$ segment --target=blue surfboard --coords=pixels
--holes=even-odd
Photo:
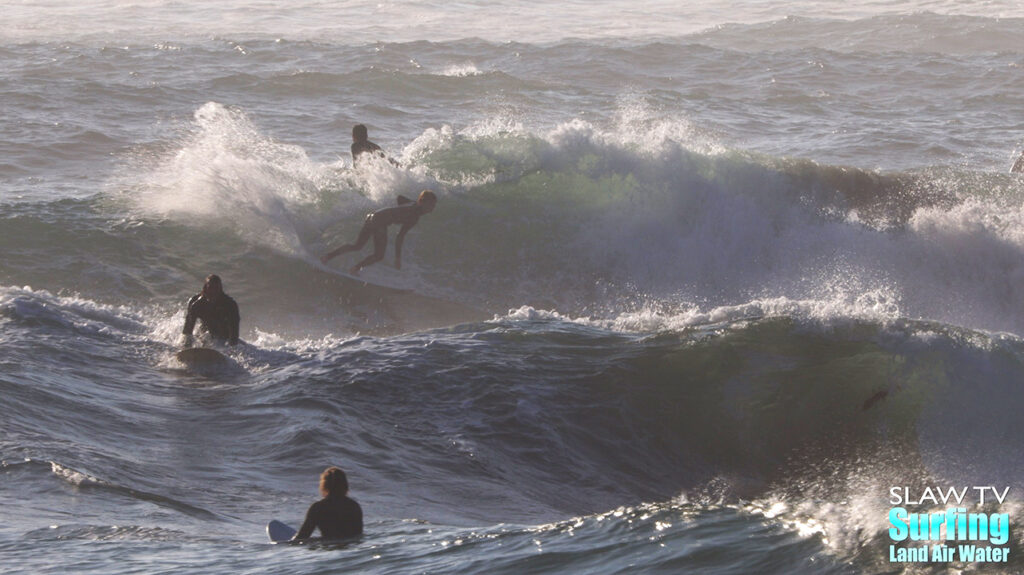
[[[266,530],[270,541],[276,543],[285,542],[291,540],[296,533],[296,530],[289,526],[277,520],[273,520],[268,523]]]

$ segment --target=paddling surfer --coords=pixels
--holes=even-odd
[[[201,321],[201,330],[205,332],[214,340],[234,346],[239,342],[239,332],[240,316],[238,306],[234,299],[229,296],[224,292],[221,277],[211,273],[206,279],[202,291],[191,298],[188,303],[186,316],[183,331],[185,347],[191,347],[193,340],[193,331],[197,319]]]
[[[352,275],[358,275],[360,270],[383,259],[385,255],[387,244],[387,228],[391,225],[401,225],[395,241],[395,267],[401,270],[401,257],[404,238],[408,231],[417,224],[421,216],[434,210],[437,200],[436,196],[431,190],[423,190],[415,202],[399,195],[399,206],[381,209],[367,216],[355,242],[341,246],[321,257],[321,261],[325,264],[338,255],[361,250],[372,237],[375,251],[349,270]]]
[[[360,157],[366,154],[388,159],[393,165],[398,166],[396,161],[387,157],[380,146],[368,139],[368,131],[366,126],[362,124],[358,124],[353,127],[352,134],[353,142],[351,146],[351,153],[353,160],[353,166],[360,162]]]

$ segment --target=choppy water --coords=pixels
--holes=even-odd
[[[205,6],[157,2],[9,5],[0,30],[0,487],[3,572],[736,573],[913,573],[931,567],[889,563],[890,486],[1010,486],[1011,562],[994,566],[938,565],[934,570],[1011,573],[1021,570],[1019,513],[1024,362],[1024,178],[1007,172],[1024,143],[1024,9],[1017,2],[663,3],[320,3],[226,2]],[[371,279],[412,288],[412,295],[383,295],[319,270],[315,258],[356,233],[364,214],[426,187],[438,191],[440,205],[409,234],[401,272],[383,263],[364,272]],[[366,536],[345,545],[283,548],[266,544],[262,526],[272,517],[296,524],[316,495],[316,474],[332,463],[344,467],[367,518]],[[186,369],[174,359],[186,299],[215,271],[241,306],[243,340],[226,367]],[[399,163],[352,167],[348,152],[351,126],[359,121]]]

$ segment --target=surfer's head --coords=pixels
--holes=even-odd
[[[436,195],[430,190],[423,190],[420,194],[416,203],[420,206],[423,213],[430,213],[435,208],[437,201]]]
[[[337,467],[330,467],[321,474],[319,488],[320,494],[324,497],[339,496],[343,496],[347,495],[349,488],[346,474],[343,470]]]
[[[205,283],[202,290],[204,295],[211,296],[217,296],[223,293],[223,288],[221,278],[215,274],[211,274],[205,279]]]
[[[368,134],[367,127],[362,124],[358,124],[353,127],[352,132],[353,142],[363,142],[368,140]]]

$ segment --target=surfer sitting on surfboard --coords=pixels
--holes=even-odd
[[[401,269],[401,253],[405,235],[418,221],[420,216],[432,212],[436,204],[436,196],[431,190],[423,190],[415,203],[400,195],[398,199],[400,206],[381,209],[367,216],[355,243],[343,245],[323,256],[320,260],[325,264],[336,256],[346,253],[361,250],[372,236],[374,244],[374,252],[349,270],[351,274],[357,275],[361,269],[384,259],[387,243],[387,229],[389,225],[400,223],[401,227],[396,237],[395,248],[395,267]]]
[[[191,347],[193,330],[197,319],[202,322],[202,330],[206,332],[215,340],[227,343],[232,346],[238,344],[240,318],[238,306],[234,299],[224,293],[221,278],[214,274],[210,274],[206,279],[201,292],[192,297],[189,301],[183,330],[185,347]]]
[[[363,513],[359,504],[348,496],[349,485],[345,471],[337,467],[330,467],[323,472],[320,477],[319,491],[324,498],[310,505],[303,523],[293,539],[308,539],[318,527],[323,539],[335,539],[355,536],[363,534]]]

